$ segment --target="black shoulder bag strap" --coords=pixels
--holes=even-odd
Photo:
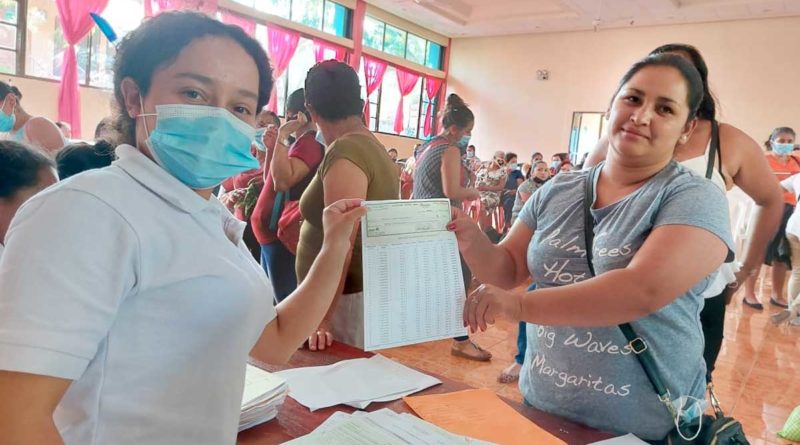
[[[664,384],[656,368],[654,360],[648,349],[646,342],[636,334],[632,326],[628,323],[617,325],[625,337],[631,350],[638,360],[659,398],[667,407],[671,414],[675,416],[674,408],[671,403],[671,397],[669,391]],[[586,250],[586,257],[591,276],[596,276],[592,261],[593,253],[594,226],[595,222],[591,212],[595,199],[594,188],[601,166],[594,166],[587,175],[585,184],[584,205],[584,234]]]
[[[721,172],[721,154],[719,148],[720,144],[719,137],[719,126],[716,120],[711,120],[712,127],[712,131],[711,136],[710,147],[708,155],[708,161],[706,173],[705,177],[708,179],[712,178],[715,163],[719,153],[720,169]]]

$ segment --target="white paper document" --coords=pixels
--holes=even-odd
[[[431,200],[371,201],[365,203],[368,211],[362,222],[362,242],[364,301],[364,349],[369,351],[467,335],[462,319],[465,292],[458,248],[455,234],[447,230],[446,226],[451,219],[450,202],[444,198]]]
[[[243,392],[239,428],[239,432],[270,420],[277,416],[278,410],[283,403],[288,393],[287,382],[282,378],[249,364],[246,368],[245,382]]]
[[[339,412],[335,413],[314,431],[310,434],[287,443],[293,445],[411,445],[462,445],[466,444],[483,445],[491,445],[490,443],[453,434],[410,414],[399,414],[387,409],[383,409],[372,413],[357,412],[350,414]]]
[[[632,434],[625,435],[605,440],[591,444],[589,445],[647,445],[647,442],[644,441]]]
[[[361,409],[366,408],[370,403],[395,400],[441,383],[438,379],[414,370],[380,355],[376,355],[370,358],[366,358],[341,361],[332,365],[289,369],[276,373],[288,382],[290,396],[299,403],[313,411],[323,408],[340,404],[344,404]]]

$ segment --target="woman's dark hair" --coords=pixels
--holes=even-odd
[[[4,100],[9,93],[16,95],[19,102],[22,98],[22,95],[19,89],[15,86],[3,81],[0,81],[0,100]]]
[[[510,162],[511,159],[516,158],[518,157],[516,153],[510,152],[509,152],[505,154],[505,161],[506,163]]]
[[[532,159],[538,155],[539,156],[543,158],[544,158],[542,154],[543,153],[538,152],[534,152],[531,156],[531,160]]]
[[[273,122],[273,123],[276,127],[280,127],[281,123],[280,117],[274,112],[265,108],[259,112],[259,116],[264,115],[269,116],[269,117]]]
[[[772,132],[769,138],[763,143],[767,151],[772,151],[771,141],[776,138],[779,134],[786,133],[791,134],[793,138],[796,138],[796,134],[792,127],[776,127]]]
[[[716,116],[716,100],[709,87],[708,82],[708,68],[701,54],[694,46],[686,44],[673,43],[660,46],[652,51],[649,55],[655,55],[669,53],[675,53],[682,52],[687,54],[691,60],[693,65],[700,75],[704,92],[703,97],[696,114],[700,119],[709,120],[714,120]]]
[[[0,141],[0,198],[6,199],[13,198],[20,189],[35,186],[38,182],[41,169],[54,167],[54,163],[41,152],[22,143],[11,141]]]
[[[306,104],[310,106],[317,115],[328,121],[339,121],[354,116],[363,116],[364,103],[360,96],[361,90],[357,73],[347,64],[334,60],[328,60],[316,64],[308,72],[305,81],[305,96]]]
[[[612,98],[612,102],[624,85],[631,80],[634,75],[644,68],[654,66],[661,66],[672,67],[679,71],[686,82],[687,86],[687,101],[689,112],[687,119],[687,123],[697,116],[698,109],[704,97],[703,83],[700,75],[693,65],[682,57],[669,53],[662,53],[648,56],[632,65],[625,74],[621,80],[617,89]]]
[[[61,149],[56,156],[56,163],[60,181],[87,170],[101,168],[108,166],[115,160],[114,148],[111,144],[101,139],[93,145],[83,142],[70,144]]]
[[[447,98],[446,107],[443,113],[442,122],[443,128],[446,129],[454,125],[460,128],[465,128],[474,122],[474,115],[462,99],[456,93],[451,93]]]
[[[286,104],[286,112],[306,112],[305,101],[305,97],[304,88],[299,88],[290,94],[287,99]]]
[[[197,39],[209,36],[229,38],[237,43],[253,58],[259,73],[259,80],[257,109],[261,109],[267,102],[273,85],[272,69],[265,51],[257,41],[250,37],[238,26],[225,24],[200,13],[185,11],[172,11],[162,13],[145,21],[136,29],[125,36],[117,48],[114,67],[114,91],[119,110],[119,114],[116,124],[116,129],[120,134],[120,143],[133,143],[135,139],[135,118],[128,115],[121,89],[122,80],[129,77],[135,82],[143,96],[149,92],[153,75],[160,69],[173,62],[182,50]]]

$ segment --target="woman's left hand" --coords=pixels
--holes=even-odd
[[[324,244],[331,245],[338,243],[346,244],[349,248],[351,241],[351,237],[355,228],[360,220],[366,213],[366,208],[362,206],[364,200],[358,199],[346,199],[335,202],[323,210]]]
[[[507,291],[495,286],[487,284],[483,284],[474,291],[466,300],[463,313],[463,318],[464,326],[468,326],[473,333],[479,329],[484,332],[490,324],[494,324],[498,318],[502,317],[515,321],[521,320],[521,313],[522,295]]]

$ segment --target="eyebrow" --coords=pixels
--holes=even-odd
[[[199,74],[187,72],[177,74],[177,77],[189,78],[197,81],[205,85],[212,85],[215,83],[213,79]],[[238,89],[237,91],[240,95],[257,100],[259,98],[258,94],[246,89]]]
[[[659,96],[657,99],[660,101],[674,104],[678,104],[678,102],[670,98],[662,96]],[[640,95],[645,95],[647,94],[643,91],[636,88],[629,87],[628,89]]]

